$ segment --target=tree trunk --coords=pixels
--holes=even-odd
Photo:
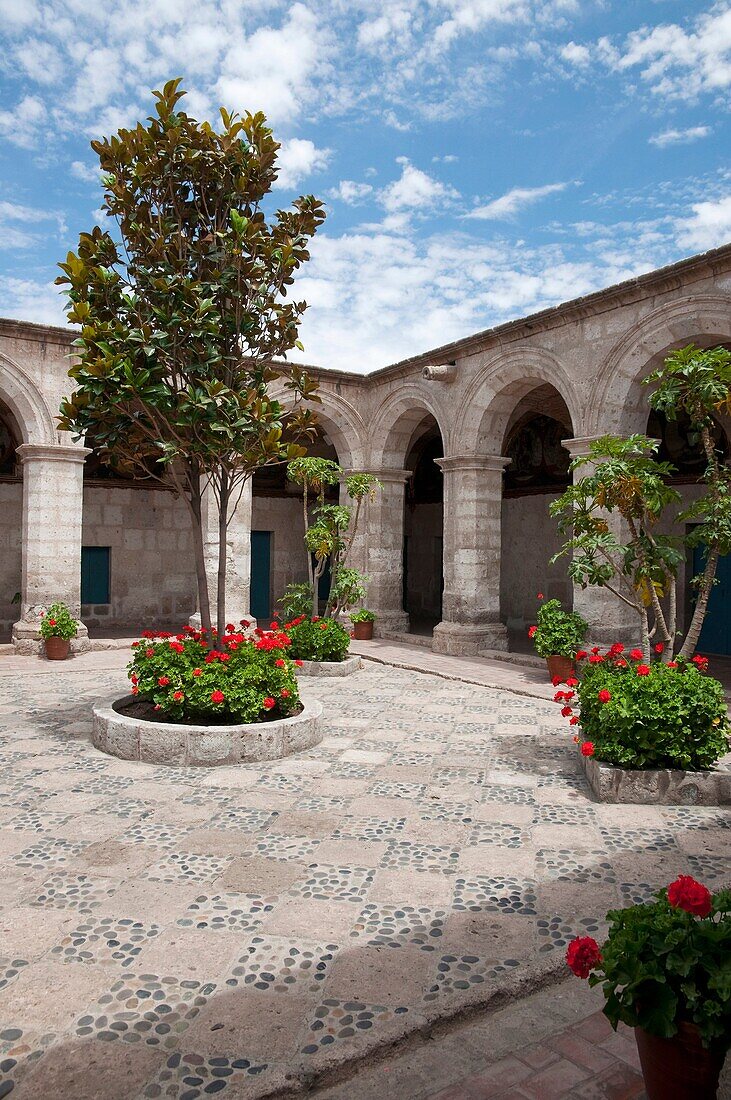
[[[199,609],[201,621],[201,627],[207,632],[206,638],[210,647],[211,641],[211,619],[209,595],[204,546],[202,516],[202,497],[200,485],[200,475],[197,469],[192,469],[188,479],[191,517]]]
[[[650,650],[649,627],[647,609],[643,606],[640,611],[641,635],[641,646],[644,660],[649,663],[650,657]]]
[[[700,635],[703,624],[712,587],[714,582],[719,554],[719,545],[713,545],[709,552],[700,587],[699,596],[693,614],[689,629],[678,656],[687,660],[691,658],[695,651]]]
[[[217,602],[217,628],[219,640],[224,636],[226,627],[226,590],[227,568],[227,545],[228,513],[230,490],[228,471],[222,470],[220,481],[218,530],[218,541]]]
[[[313,566],[311,554],[307,544],[307,535],[309,527],[308,512],[308,504],[307,481],[305,477],[303,484],[303,513],[304,533],[305,549],[307,561],[308,577],[311,588],[314,588]]]

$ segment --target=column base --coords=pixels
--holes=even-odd
[[[407,633],[409,629],[409,617],[407,613],[402,611],[388,611],[380,612],[374,609],[377,616],[374,626],[374,637],[381,637],[386,633]]]
[[[35,620],[20,620],[13,625],[12,632],[12,643],[18,655],[42,655],[44,651],[44,642],[40,630],[40,624]],[[90,642],[87,627],[79,621],[77,636],[71,640],[71,653],[83,653],[90,650]]]
[[[481,650],[489,649],[508,651],[508,639],[506,626],[500,622],[476,624],[468,624],[450,621],[441,621],[434,629],[432,647],[434,651],[448,655],[463,656],[476,656]]]

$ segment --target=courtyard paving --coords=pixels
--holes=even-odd
[[[346,680],[303,681],[304,692],[325,703],[326,735],[319,747],[287,761],[235,768],[177,769],[116,761],[89,745],[91,705],[125,693],[124,653],[90,654],[53,669],[41,660],[2,658],[0,668],[0,1099],[72,1096],[77,1100],[191,1099],[213,1095],[239,1099],[312,1084],[340,1066],[447,1018],[561,973],[566,944],[575,933],[601,935],[606,909],[645,898],[683,871],[715,887],[731,879],[729,815],[718,809],[600,806],[590,800],[564,723],[553,702],[373,662]]]

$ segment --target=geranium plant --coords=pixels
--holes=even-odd
[[[55,637],[65,640],[69,640],[76,637],[78,632],[78,622],[74,619],[66,605],[60,601],[50,606],[41,620],[40,627],[41,636],[45,639]]]
[[[619,1021],[665,1039],[675,1036],[683,1022],[695,1025],[704,1047],[728,1049],[731,1036],[731,890],[725,889],[714,894],[690,876],[682,875],[656,895],[655,901],[608,912],[609,935],[602,947],[591,937],[579,937],[570,944],[565,958],[572,972],[593,985],[602,984],[606,1000],[604,1012],[615,1031]]]
[[[590,653],[579,651],[581,678],[569,685],[570,691],[556,691],[555,701],[562,704],[562,713],[572,725],[582,727],[581,750],[583,754],[611,764],[634,769],[671,768],[694,771],[711,768],[729,749],[729,722],[723,687],[720,682],[706,675],[707,659],[697,655],[689,662],[679,660],[662,663],[660,652],[648,664],[639,648],[626,651],[620,643],[616,643],[604,654],[596,648]],[[577,698],[578,714],[573,705]]]
[[[539,656],[546,658],[554,655],[572,658],[580,648],[589,626],[578,613],[564,610],[559,599],[552,599],[540,604],[537,617],[537,624],[530,627],[528,632]]]
[[[180,633],[145,631],[141,639],[133,644],[134,656],[128,668],[133,695],[149,703],[152,710],[165,720],[198,724],[227,724],[248,723],[292,716],[301,709],[295,673],[296,662],[290,656],[290,637],[276,627],[269,631],[258,629],[251,635],[229,624],[221,638],[214,632],[211,647],[204,631],[187,627]]]
[[[347,657],[350,642],[350,635],[341,624],[332,619],[301,616],[286,624],[285,628],[291,641],[290,655],[295,659],[328,662],[341,662]]]

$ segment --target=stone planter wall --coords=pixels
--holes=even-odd
[[[591,789],[599,801],[613,803],[653,804],[666,805],[731,805],[731,753],[723,758],[712,771],[696,772],[669,769],[647,770],[625,769],[598,761],[591,757],[578,756]]]
[[[97,748],[119,758],[157,764],[184,766],[217,766],[276,759],[306,750],[322,740],[322,705],[317,701],[303,701],[303,710],[299,715],[278,721],[224,726],[201,726],[173,723],[144,721],[118,713],[111,705],[94,707],[92,742]]]
[[[302,666],[296,668],[297,676],[308,676],[341,677],[349,675],[362,667],[362,658],[357,655],[352,655],[340,662],[303,661]]]

